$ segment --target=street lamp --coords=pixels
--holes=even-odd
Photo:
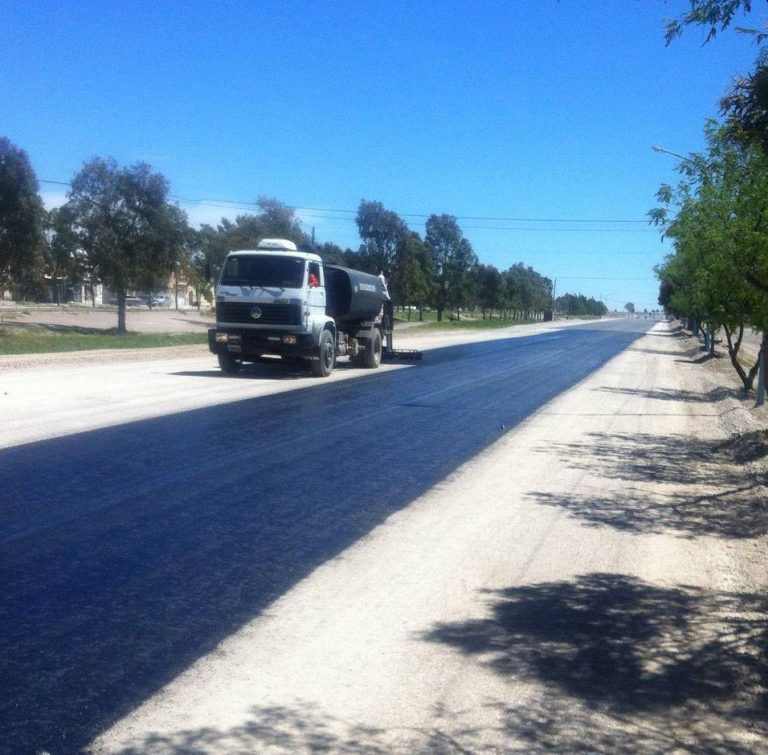
[[[663,147],[656,145],[652,145],[652,150],[658,153],[668,154],[677,158],[682,161],[686,162],[693,163],[693,160]]]

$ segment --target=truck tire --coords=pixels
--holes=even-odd
[[[382,340],[380,330],[374,329],[372,337],[368,343],[366,343],[366,348],[362,355],[363,359],[363,365],[365,368],[372,369],[378,368],[381,362],[382,354]]]
[[[333,335],[329,330],[325,330],[321,333],[319,347],[319,358],[311,360],[311,366],[313,374],[318,377],[328,377],[332,372],[335,365],[335,344]]]
[[[242,364],[241,360],[228,353],[220,353],[217,355],[219,366],[223,372],[229,374],[237,374],[240,370]]]

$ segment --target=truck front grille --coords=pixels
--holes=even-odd
[[[278,325],[297,326],[301,324],[301,306],[297,304],[271,303],[218,302],[216,306],[216,317],[217,323],[232,323],[258,325]],[[252,313],[256,307],[262,314],[258,317],[253,317]]]

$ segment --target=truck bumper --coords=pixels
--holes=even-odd
[[[295,358],[309,358],[316,354],[317,349],[313,346],[310,334],[278,331],[252,330],[225,328],[210,328],[208,332],[208,338],[209,350],[215,354],[229,354],[245,361],[253,361],[265,355],[290,357]]]

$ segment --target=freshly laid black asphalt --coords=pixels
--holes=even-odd
[[[654,325],[651,320],[623,320],[567,328],[536,336],[483,342],[429,351],[423,362],[401,370],[372,373],[361,379],[322,383],[307,388],[24,445],[0,451],[0,590],[0,752],[77,752],[111,723],[126,714],[326,560],[341,552],[395,511],[405,507],[547,402],[606,363]],[[254,380],[267,368],[256,366],[234,378],[202,373],[201,379]]]

